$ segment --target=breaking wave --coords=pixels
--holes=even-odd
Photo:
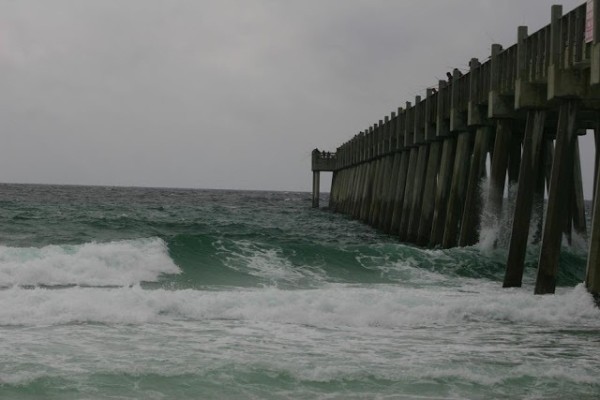
[[[9,287],[14,285],[27,286],[45,285],[50,286],[78,285],[101,286],[117,286],[137,284],[144,281],[156,281],[161,274],[178,274],[180,270],[169,257],[167,245],[162,239],[156,238],[129,240],[100,243],[91,242],[79,245],[51,245],[39,248],[32,247],[26,248],[0,246],[0,286]]]

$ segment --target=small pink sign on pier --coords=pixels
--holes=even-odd
[[[585,42],[588,43],[593,41],[594,33],[594,0],[587,0],[586,15],[585,38]]]

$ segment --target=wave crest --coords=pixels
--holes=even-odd
[[[598,327],[599,312],[583,285],[563,291],[555,296],[540,297],[521,290],[502,290],[489,287],[440,290],[400,288],[395,286],[357,287],[350,285],[332,285],[320,289],[300,290],[282,290],[273,287],[256,290],[202,291],[188,289],[175,291],[162,289],[148,290],[139,286],[115,288],[74,288],[59,290],[14,288],[0,291],[0,303],[4,305],[0,313],[0,325],[58,324],[85,322],[134,324],[152,322],[171,322],[177,320],[240,320],[303,325],[321,327],[378,327],[387,329],[444,325],[462,325],[467,322],[489,323],[506,322],[560,327],[570,325]]]
[[[138,284],[143,281],[156,281],[162,273],[176,274],[181,272],[169,256],[166,243],[161,238],[146,238],[148,239],[127,240],[103,243],[92,242],[79,245],[52,245],[39,248],[30,247],[26,248],[0,246],[0,286],[31,286],[46,285],[51,286],[74,285],[105,286],[118,286]]]

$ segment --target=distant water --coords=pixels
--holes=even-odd
[[[501,290],[505,252],[485,244],[453,250],[425,250],[408,246],[344,216],[310,208],[309,193],[212,191],[132,188],[0,185],[0,399],[463,399],[514,398],[600,399],[600,313],[582,286],[586,252],[563,249],[558,295],[533,297],[536,248],[528,255],[524,288]]]

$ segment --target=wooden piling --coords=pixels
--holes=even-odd
[[[363,183],[362,194],[361,207],[359,217],[360,221],[366,222],[368,217],[370,208],[372,193],[373,179],[375,167],[374,163],[366,163],[366,169],[364,178]]]
[[[432,230],[430,238],[430,246],[437,246],[442,244],[447,213],[448,201],[451,185],[452,173],[454,166],[456,147],[456,138],[452,137],[448,137],[444,139],[443,144],[438,181],[435,198],[435,207],[433,219]]]
[[[380,222],[379,226],[385,233],[389,233],[393,211],[394,200],[396,196],[397,192],[397,184],[399,172],[401,157],[401,152],[396,152],[393,156],[393,160],[391,164],[391,170],[390,179],[388,185],[388,189],[383,209],[383,216]]]
[[[419,146],[415,173],[413,197],[409,217],[408,227],[406,236],[406,240],[415,244],[417,238],[419,225],[421,217],[423,196],[423,191],[425,183],[427,162],[429,154],[429,144],[423,144]]]
[[[589,242],[587,263],[585,284],[589,292],[594,296],[596,303],[600,305],[600,174],[598,167],[600,156],[600,122],[597,122],[595,130],[596,150],[596,155],[594,175],[594,189],[591,226]]]
[[[509,150],[512,136],[512,132],[510,120],[503,119],[496,121],[496,131],[494,141],[494,148],[491,162],[490,185],[488,197],[490,212],[499,220],[501,219],[503,199],[509,158]]]
[[[398,233],[401,241],[406,240],[410,216],[410,211],[413,197],[415,176],[418,158],[418,148],[414,147],[410,149],[408,168],[406,179],[406,185],[403,202],[400,215],[400,223]]]
[[[392,206],[393,210],[388,232],[396,234],[398,233],[399,229],[402,212],[402,208],[404,203],[406,185],[407,179],[410,154],[410,149],[406,149],[401,154],[400,166],[398,172],[398,179],[396,185],[396,195]]]
[[[532,212],[536,225],[532,228],[536,229],[531,236],[531,244],[538,244],[541,239],[543,228],[545,200],[545,193],[548,188],[549,190],[549,177],[552,164],[554,148],[553,140],[547,137],[543,137],[540,149],[539,161],[540,165],[535,179]]]
[[[517,195],[510,189],[515,187],[519,180],[522,158],[522,143],[524,139],[522,135],[517,133],[512,133],[511,138],[509,159],[508,172],[508,183],[509,187],[508,194],[511,199],[513,195]]]
[[[314,171],[313,174],[313,185],[312,202],[312,206],[313,208],[317,208],[319,207],[320,187],[320,172],[318,171]]]
[[[535,290],[535,294],[543,294],[554,293],[556,284],[560,252],[562,232],[565,215],[564,211],[569,199],[569,192],[563,188],[573,186],[568,183],[573,178],[568,174],[573,164],[574,152],[574,142],[576,138],[575,123],[579,104],[575,101],[569,101],[560,106],[554,157],[548,201],[538,266]]]
[[[429,146],[429,155],[423,195],[422,207],[416,243],[421,246],[425,246],[428,245],[431,239],[431,233],[435,208],[435,192],[440,162],[442,146],[442,141],[434,141]]]
[[[365,199],[364,193],[367,180],[368,179],[369,163],[364,162],[359,165],[358,179],[358,183],[354,195],[354,205],[352,215],[354,219],[360,219],[361,211],[363,207],[363,203]]]
[[[455,247],[458,243],[459,224],[462,218],[464,207],[464,202],[466,193],[469,168],[471,163],[472,141],[473,133],[468,131],[458,133],[457,146],[449,198],[443,238],[442,241],[442,247],[446,248]]]
[[[374,161],[373,186],[371,193],[371,197],[370,206],[366,222],[373,225],[378,215],[379,209],[380,195],[383,167],[383,159],[380,158]]]
[[[594,131],[595,147],[595,151],[596,157],[595,155],[594,170],[594,177],[598,177],[599,172],[600,168],[600,112],[596,116],[596,125]],[[598,179],[594,179],[593,194],[593,201],[596,197],[596,192],[598,184]]]
[[[459,240],[459,246],[465,246],[474,245],[478,240],[478,232],[481,214],[481,199],[480,186],[482,175],[485,175],[485,160],[489,146],[490,136],[489,127],[483,126],[477,129],[471,165],[469,172],[466,195],[464,205],[464,210],[461,225]]]
[[[574,231],[580,238],[587,238],[587,227],[585,211],[585,205],[583,189],[583,181],[582,176],[579,143],[576,136],[574,143],[573,160],[573,178],[572,205],[573,227]]]
[[[532,188],[536,179],[536,175],[541,172],[539,163],[545,117],[545,111],[538,110],[528,112],[523,145],[523,159],[520,164],[519,185],[517,192],[508,255],[503,287],[521,287],[522,279],[533,201],[533,193]]]

